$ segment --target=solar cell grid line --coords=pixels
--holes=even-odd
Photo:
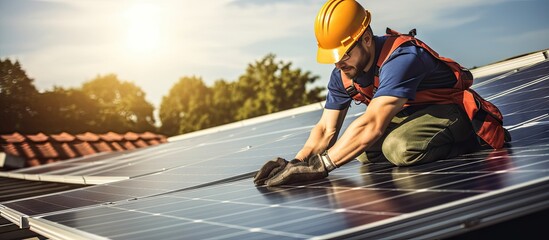
[[[70,172],[71,168],[79,167],[88,163],[102,160],[111,158],[114,156],[124,154],[123,152],[102,152],[97,154],[89,156],[85,156],[67,160],[57,162],[39,166],[19,169],[11,171],[9,172],[17,173],[36,174],[48,172],[49,173],[63,173],[66,171]]]
[[[141,163],[150,161],[171,155],[175,155],[187,150],[187,148],[181,148],[166,142],[166,144],[152,146],[149,148],[141,148],[140,151],[133,155],[129,156],[122,156],[116,159],[112,159],[109,164],[105,164],[95,167],[87,168],[72,174],[90,175],[93,176],[120,176],[115,173],[109,174],[117,169],[130,168],[135,168],[132,167]],[[164,163],[166,162],[157,162],[153,168],[135,169],[133,171],[126,171],[132,174],[128,177],[133,177],[149,173],[152,173],[163,170],[168,167]]]
[[[219,131],[202,135],[194,136],[190,138],[180,139],[175,140],[174,142],[190,143],[194,145],[198,142],[221,140],[225,140],[241,136],[246,136],[252,132],[258,132],[274,127],[279,129],[281,124],[287,127],[285,128],[292,128],[301,127],[314,124],[316,120],[320,117],[321,109],[318,109],[310,111],[280,118],[272,119],[264,118],[261,122],[251,123],[252,124],[245,123],[241,126],[236,125],[233,123]]]
[[[500,108],[500,110],[504,116],[504,122],[505,120],[505,115],[509,118],[512,114],[534,112],[540,112],[534,115],[540,115],[546,113],[547,107],[541,103],[547,102],[547,98],[545,93],[549,88],[548,84],[544,84],[540,83],[536,85],[531,85],[521,90],[516,92],[510,93],[503,98],[497,98],[491,100],[487,98],[488,100]],[[528,114],[521,119],[525,119],[532,118],[532,114]],[[533,105],[526,105],[524,104],[529,102]],[[521,110],[520,106],[524,107]],[[539,106],[539,109],[535,108]],[[513,112],[513,107],[515,108]]]
[[[211,151],[207,151],[208,148],[214,148],[217,150],[223,151],[223,149],[229,149],[234,151],[234,149],[241,150],[246,147],[253,147],[264,144],[271,143],[282,136],[299,134],[300,133],[309,133],[311,126],[302,127],[291,129],[285,129],[281,131],[268,131],[257,134],[247,135],[245,137],[219,140],[217,139],[214,141],[201,143],[191,148],[185,149],[184,152],[187,155],[194,155],[195,158],[200,159],[202,154],[205,158],[209,156]],[[174,168],[181,164],[181,153],[176,154],[172,154],[158,157],[158,156],[151,158],[147,161],[140,162],[132,165],[132,166],[122,168],[121,171],[129,171],[126,169],[147,169],[147,167],[142,165],[158,165],[156,159],[162,159],[163,166],[166,168]],[[101,175],[121,175],[114,169],[112,169],[104,173],[99,174]]]
[[[316,216],[314,217],[319,217],[320,218],[322,216]],[[203,204],[198,204],[199,206]],[[291,211],[294,212],[296,211]],[[228,209],[230,209],[229,207]],[[203,211],[202,210],[202,212],[203,212]],[[202,222],[202,221],[201,220],[201,222]],[[275,225],[276,225],[276,224],[275,223]]]
[[[86,225],[86,230],[91,231],[100,231],[111,238],[116,239],[117,235],[138,235],[130,237],[132,239],[139,236],[144,237],[140,233],[144,233],[148,238],[147,233],[151,234],[164,234],[166,228],[170,228],[179,227],[181,220],[197,223],[207,223],[207,221],[180,216],[168,215],[164,213],[153,212],[149,212],[145,209],[141,210],[137,210],[127,211],[137,216],[125,219],[124,226],[117,226],[117,221],[108,222],[100,221],[93,222],[93,219],[87,219],[91,224]],[[173,220],[169,223],[163,222],[158,229],[156,224],[152,224],[152,226],[147,223],[147,228],[142,228],[140,224],[136,226],[136,223],[141,223],[139,222],[152,216],[163,217]],[[249,228],[244,228],[237,225],[213,223],[214,225],[204,230],[210,232],[216,232],[216,229],[211,227],[217,227],[225,225],[235,229],[249,230]],[[118,211],[116,207],[108,207],[112,210],[106,215],[111,215],[115,216],[120,213],[124,213],[126,211]],[[298,234],[292,234],[280,232],[278,235],[286,236],[284,235],[296,236],[302,238],[306,235]],[[211,207],[207,204],[201,204],[197,203],[195,208],[202,208],[206,206]],[[86,223],[86,219],[79,218],[76,220],[79,224]],[[191,232],[183,232],[186,233],[185,237],[192,237],[187,235]],[[196,232],[198,230],[194,228],[192,232]],[[86,210],[89,211],[97,212],[97,210]],[[200,211],[203,213],[208,213],[208,211]],[[142,215],[136,215],[136,213],[142,213]],[[214,205],[218,203],[213,203],[209,205]],[[277,233],[273,231],[273,232],[276,236]],[[54,218],[49,220],[56,220]],[[64,221],[57,221],[62,223]],[[162,231],[160,232],[153,232],[155,231]]]
[[[471,225],[470,219],[476,220],[477,226],[485,226],[489,223],[494,223],[499,218],[507,219],[511,216],[521,216],[536,211],[540,211],[548,207],[546,203],[549,199],[549,176],[541,179],[486,193],[422,210],[383,221],[343,230],[323,236],[319,239],[340,238],[381,239],[391,238],[402,239],[432,239],[447,236],[451,233],[467,231],[467,227],[462,224]]]
[[[196,190],[199,191],[201,190]],[[225,201],[226,201],[226,200],[225,199]]]
[[[295,150],[299,145],[286,145],[286,147],[277,143],[268,143],[267,145],[274,145],[278,146],[273,153],[269,153],[270,149],[266,149],[261,146],[253,147],[249,149],[245,149],[236,153],[224,156],[211,157],[207,159],[199,160],[195,160],[185,165],[168,170],[161,173],[133,179],[134,182],[143,181],[147,181],[155,179],[161,179],[165,176],[176,175],[181,174],[182,176],[186,174],[208,175],[209,174],[225,174],[232,175],[255,171],[258,166],[257,159],[262,159],[260,160],[271,158],[271,160],[276,152],[285,150],[290,152]],[[109,185],[126,184],[132,181],[125,181],[127,182],[113,183]],[[252,164],[246,159],[255,160],[256,163]],[[174,181],[180,181],[180,178],[175,177]],[[270,154],[268,155],[259,155],[261,154]],[[227,172],[224,170],[230,170]]]
[[[539,76],[539,78],[535,78],[526,83],[523,84],[492,95],[486,98],[486,100],[491,101],[496,100],[494,99],[500,98],[504,96],[509,95],[512,93],[520,91],[524,92],[523,88],[524,89],[527,89],[533,86],[546,85],[547,80],[549,80],[549,76],[545,76],[541,75],[543,76]]]
[[[542,98],[535,98],[531,100],[527,101],[517,101],[512,104],[500,104],[500,109],[504,114],[504,126],[509,127],[534,119],[541,118],[547,118],[547,112],[549,112],[549,107],[546,106],[549,102],[549,98],[546,96]]]
[[[296,210],[289,210],[288,209],[287,214],[295,214],[296,212]],[[192,221],[206,222],[207,222],[207,221],[199,219],[198,220],[194,220]],[[156,216],[160,216],[158,215],[164,216],[164,214],[154,214]],[[227,224],[227,226],[231,226],[231,224]],[[250,228],[245,228],[246,230],[250,229],[251,230]],[[281,211],[277,209],[277,212],[279,212]],[[217,223],[217,225],[220,225],[220,223]],[[223,208],[226,209],[231,209],[229,208]],[[200,212],[204,212],[206,211],[202,211]],[[197,204],[200,205],[202,204]],[[295,235],[297,234],[292,234]],[[324,212],[323,214],[325,214]],[[281,217],[283,217],[282,215]]]
[[[548,60],[539,62],[526,66],[508,70],[502,72],[480,77],[479,78],[475,77],[474,80],[472,88],[474,89],[477,88],[487,85],[492,84],[496,81],[500,79],[505,78],[515,73],[520,72],[524,72],[531,71],[533,67],[535,71],[536,68],[544,68],[544,63],[545,65],[547,61]],[[473,76],[475,75],[473,72]]]
[[[494,82],[506,77],[519,71],[518,69],[514,69],[506,72],[498,73],[491,75],[480,77],[479,78],[475,77],[474,78],[473,84],[471,88],[475,89],[476,88],[481,87],[485,85],[491,84]]]
[[[247,145],[247,143],[237,145],[239,151],[258,152],[268,152],[272,150],[283,152],[295,152],[300,146],[305,139],[309,132],[309,129],[304,129],[301,131],[293,131],[292,133],[281,136],[273,136],[277,139],[272,139],[268,141],[262,145],[256,141],[252,139],[255,145]],[[175,167],[173,170],[182,169],[181,167],[186,168],[190,166],[195,165],[199,166],[208,161],[212,161],[211,157],[205,160],[193,160],[193,163],[185,165],[181,165],[181,158],[178,158],[180,167]],[[239,155],[238,158],[228,156],[230,157],[227,159],[223,158],[223,162],[229,163],[233,159],[244,159],[247,157]],[[284,149],[285,144],[290,141],[295,143],[289,147],[292,149]],[[272,145],[276,142],[275,146],[268,149],[263,148],[263,146]],[[193,157],[197,159],[202,159],[199,157],[193,156],[191,151],[186,155]],[[267,158],[262,156],[261,158],[259,154],[256,158],[262,161]],[[204,154],[205,150],[199,149],[197,154]],[[226,145],[224,142],[220,142],[221,145]],[[224,149],[216,148],[218,150],[222,150]],[[235,164],[239,164],[236,161]],[[227,146],[220,146],[225,147]]]
[[[529,126],[520,126],[509,130],[514,140],[510,143],[513,146],[529,146],[541,144],[546,143],[549,137],[549,126],[546,121],[540,123],[538,122],[534,122],[526,125]]]
[[[474,88],[475,92],[476,91],[484,97],[488,99],[492,96],[499,93],[513,89],[522,85],[527,84],[532,81],[537,79],[546,76],[549,71],[549,61],[545,61],[535,65],[523,71],[519,71],[506,77],[487,85],[481,86]]]

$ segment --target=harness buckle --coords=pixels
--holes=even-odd
[[[351,84],[350,86],[345,89],[346,91],[349,95],[349,96],[353,97],[359,93],[355,86],[353,85],[355,84]]]

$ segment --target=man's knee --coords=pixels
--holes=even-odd
[[[388,161],[397,166],[408,166],[416,164],[421,160],[424,155],[421,151],[414,150],[414,146],[411,146],[410,142],[405,139],[398,137],[390,137],[392,138],[387,138],[384,142],[382,146],[382,151]]]

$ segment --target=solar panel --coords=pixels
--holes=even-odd
[[[292,238],[309,238],[365,225],[449,203],[538,179],[548,180],[549,162],[546,158],[548,148],[536,150],[542,154],[525,156],[532,149],[522,148],[511,156],[503,149],[498,157],[485,161],[493,153],[486,151],[427,165],[405,168],[394,168],[387,164],[370,164],[362,166],[355,162],[345,166],[332,175],[329,180],[311,184],[281,187],[250,187],[250,179],[147,198],[101,206],[94,208],[42,217],[42,221],[50,221],[112,239],[142,239],[179,237],[188,238],[198,237],[233,238],[251,237]],[[138,227],[147,226],[145,230]]]
[[[34,198],[2,203],[0,213],[27,220],[31,229],[54,238],[68,235],[118,239],[183,238],[274,238],[279,239],[349,237],[386,237],[399,238],[422,237],[438,237],[470,227],[476,227],[502,218],[524,214],[549,207],[549,150],[547,142],[549,136],[547,86],[548,61],[541,63],[495,80],[487,79],[475,88],[478,92],[498,105],[504,114],[506,125],[515,139],[508,148],[496,151],[486,150],[424,165],[408,167],[396,167],[382,163],[361,165],[357,160],[338,169],[323,181],[276,187],[254,187],[251,176],[265,161],[276,156],[291,158],[301,147],[322,112],[321,109],[188,138],[154,147],[138,150],[129,154],[98,157],[99,167],[89,169],[69,167],[56,173],[85,174],[96,176],[128,176],[130,179]],[[344,125],[347,125],[364,111],[364,106],[352,106]]]

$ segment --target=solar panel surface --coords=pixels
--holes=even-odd
[[[505,117],[505,122],[514,140],[508,148],[496,151],[483,151],[425,165],[401,168],[382,163],[362,165],[355,161],[335,170],[325,181],[272,188],[252,186],[251,175],[267,160],[277,156],[291,158],[307,138],[309,132],[320,116],[321,109],[278,119],[186,139],[121,155],[97,159],[106,163],[92,170],[80,169],[72,173],[86,173],[103,176],[131,176],[128,180],[99,185],[42,197],[3,203],[4,208],[28,218],[32,230],[42,231],[88,233],[93,237],[119,239],[184,238],[283,238],[295,238],[373,236],[411,237],[444,234],[441,229],[467,221],[461,214],[472,212],[478,217],[494,215],[498,212],[509,214],[514,210],[531,211],[548,207],[549,195],[548,101],[547,97],[549,63],[547,61],[495,80],[487,79],[475,87],[477,91],[500,107]],[[364,112],[364,106],[351,107],[345,125]],[[432,229],[425,233],[419,228]]]

